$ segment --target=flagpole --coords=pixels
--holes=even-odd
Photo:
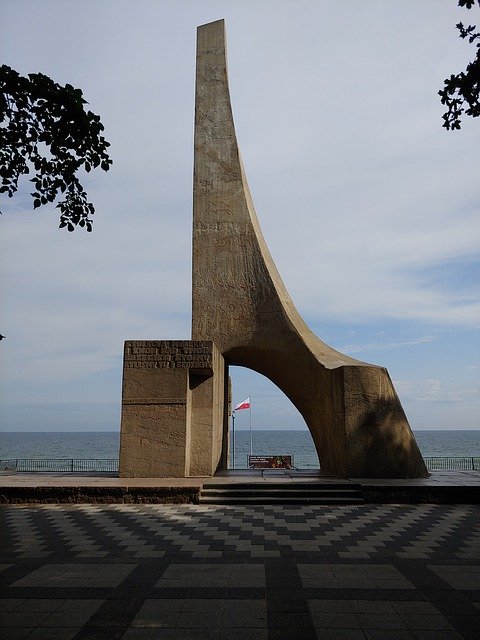
[[[232,468],[235,469],[235,410],[233,410],[232,415],[232,425],[233,445],[233,453],[232,460],[233,464]]]
[[[252,427],[252,397],[250,394],[250,455],[253,455],[253,446]]]
[[[235,416],[236,410],[250,409],[251,410],[251,406],[250,397],[245,400],[237,405],[236,405],[232,412],[232,424],[233,446],[233,470],[235,467]],[[252,450],[252,438],[251,433],[252,429],[251,420],[251,412],[250,413],[250,453]]]

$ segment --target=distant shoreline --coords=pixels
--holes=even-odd
[[[42,429],[26,431],[28,430],[6,430],[0,429],[0,434],[5,433],[75,433],[120,433],[120,429],[97,429],[75,430],[46,430]],[[440,432],[451,431],[457,432],[464,431],[480,431],[480,427],[465,428],[432,428],[412,429],[413,433],[433,432],[442,431]],[[257,433],[264,432],[271,432],[275,431],[280,432],[301,432],[308,431],[308,429],[260,429],[253,427],[253,431]],[[242,429],[236,428],[235,432],[249,432],[249,429]]]

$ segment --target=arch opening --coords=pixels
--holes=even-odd
[[[229,419],[229,469],[248,469],[248,454],[256,456],[278,456],[291,455],[293,459],[293,467],[300,469],[319,469],[320,465],[319,457],[310,431],[302,415],[284,392],[269,378],[253,369],[242,365],[229,365],[228,370],[231,381],[232,409],[248,400],[251,407],[244,410],[239,408]]]

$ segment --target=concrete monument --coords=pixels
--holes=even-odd
[[[198,28],[195,117],[192,342],[131,341],[125,347],[120,475],[168,476],[211,475],[226,464],[228,438],[227,365],[250,367],[273,381],[300,411],[312,435],[322,468],[344,477],[424,477],[428,474],[414,437],[386,369],[358,361],[331,348],[312,333],[294,307],[267,248],[255,212],[237,144],[228,87],[224,24],[223,19]],[[198,348],[209,362],[198,361]]]

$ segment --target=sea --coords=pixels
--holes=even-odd
[[[113,459],[118,458],[120,435],[118,431],[114,432],[0,432],[0,459]],[[252,451],[253,455],[292,455],[296,468],[311,469],[319,468],[319,462],[309,430],[252,430]],[[423,455],[427,457],[480,457],[480,430],[420,430],[415,432],[417,442]],[[250,452],[250,431],[236,430],[235,437],[235,456],[233,456],[233,440],[231,444],[231,466],[235,457],[235,469],[247,468],[247,457]]]

